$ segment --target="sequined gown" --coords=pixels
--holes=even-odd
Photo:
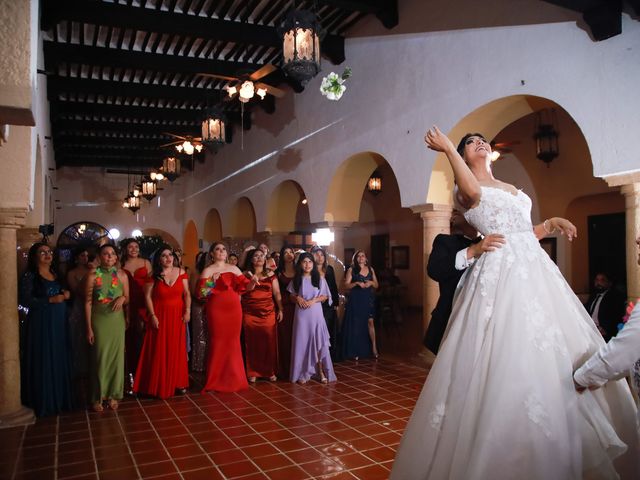
[[[635,468],[638,450],[634,403],[625,381],[610,382],[605,388],[578,394],[573,386],[572,371],[605,343],[590,318],[554,263],[550,259],[534,236],[530,219],[531,200],[522,192],[515,194],[492,187],[482,187],[480,204],[465,213],[465,218],[483,234],[502,233],[508,242],[500,249],[483,254],[467,272],[454,305],[444,340],[404,433],[391,474],[391,480],[450,479],[485,479],[578,480],[584,478],[615,479],[617,468],[623,478],[640,478]]]

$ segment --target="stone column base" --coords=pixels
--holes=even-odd
[[[22,426],[31,425],[35,423],[36,418],[32,409],[22,406],[17,410],[17,411],[2,415],[0,415],[0,429],[4,428],[8,428]]]

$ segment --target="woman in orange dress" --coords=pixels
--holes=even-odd
[[[295,303],[290,298],[287,288],[289,284],[293,279],[295,275],[295,266],[294,264],[295,256],[293,248],[285,245],[281,250],[277,272],[278,283],[282,298],[283,310],[283,318],[277,325],[278,349],[278,364],[279,362],[278,376],[282,379],[288,379],[290,375],[291,351],[292,340],[293,322],[295,310]]]
[[[283,316],[283,310],[279,286],[276,275],[265,268],[266,257],[262,250],[256,249],[249,253],[246,261],[245,270],[259,279],[254,289],[243,294],[242,303],[245,350],[245,361],[248,379],[249,383],[255,383],[257,378],[267,378],[272,382],[277,380],[278,358],[276,320],[281,323]],[[276,313],[275,309],[276,303],[278,308]]]
[[[174,266],[175,255],[170,245],[162,245],[153,258],[153,279],[148,282],[145,289],[145,298],[149,314],[149,318],[134,384],[134,392],[141,393],[161,398],[167,398],[177,393],[185,393],[189,383],[188,372],[188,360],[186,348],[186,325],[189,321],[191,300],[187,274],[179,267]]]
[[[220,242],[214,242],[209,250],[213,263],[202,272],[199,284],[199,292],[200,298],[206,298],[206,312],[209,337],[209,346],[204,391],[233,392],[248,388],[248,384],[244,369],[240,340],[242,325],[242,310],[240,300],[240,294],[245,292],[248,288],[252,289],[256,283],[256,277],[250,280],[235,266],[226,263],[227,255],[226,246]]]
[[[125,349],[126,371],[125,388],[128,392],[132,387],[138,363],[145,332],[145,326],[147,318],[147,313],[145,301],[145,285],[151,276],[152,270],[150,261],[140,256],[140,247],[138,241],[132,238],[123,240],[120,245],[122,250],[121,265],[129,280],[130,295],[129,326],[125,335]]]

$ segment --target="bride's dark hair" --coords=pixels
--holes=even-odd
[[[485,142],[490,143],[486,140],[485,136],[480,133],[466,133],[462,138],[459,143],[457,147],[457,151],[464,160],[464,151],[466,143],[469,138],[474,136],[482,138]]]

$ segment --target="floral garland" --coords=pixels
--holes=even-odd
[[[204,300],[210,296],[215,285],[213,277],[209,277],[209,278],[201,280],[199,292],[199,298]]]
[[[117,269],[114,267],[107,270],[106,271],[99,266],[96,270],[96,274],[95,285],[98,290],[97,301],[102,304],[107,304],[114,300],[118,296],[116,291],[120,284],[117,274]],[[111,282],[109,287],[105,293],[102,289],[103,283],[103,276],[107,273],[111,273]]]
[[[622,319],[622,322],[617,325],[618,331],[622,330],[622,329],[626,323],[627,323],[636,304],[640,304],[640,298],[635,301],[637,302],[630,301],[627,306],[625,314]]]
[[[323,78],[320,88],[320,92],[330,100],[338,101],[346,90],[345,81],[351,76],[352,72],[351,68],[346,67],[344,71],[340,76],[334,72],[328,73],[330,74]]]

